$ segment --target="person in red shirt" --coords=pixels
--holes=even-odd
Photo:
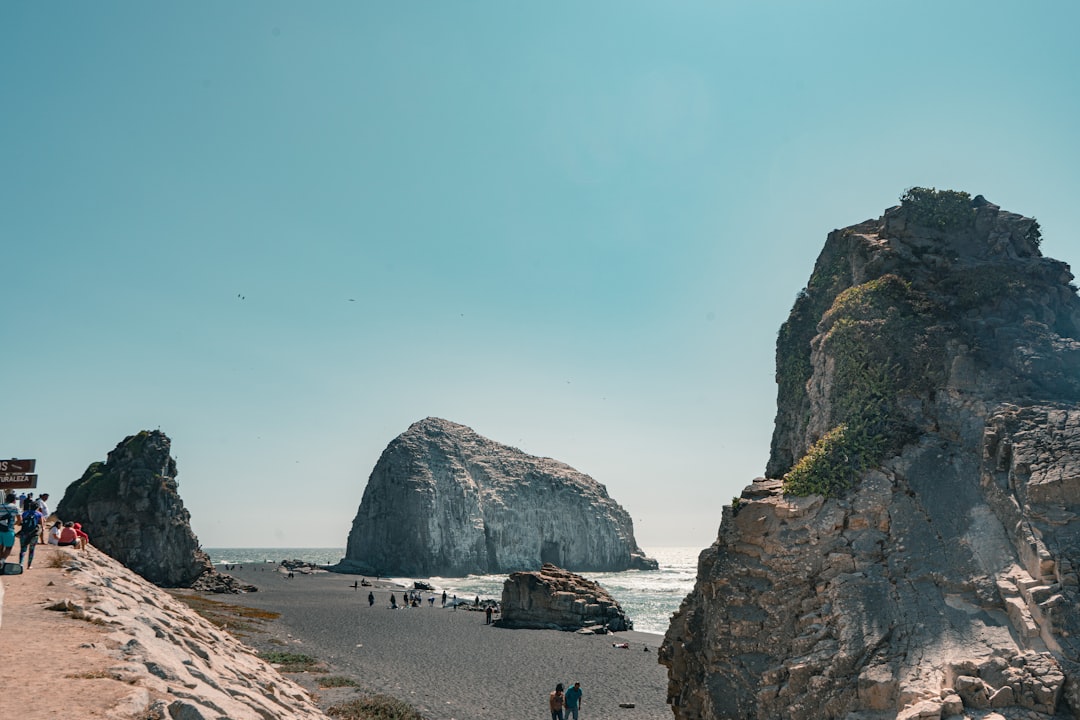
[[[73,526],[73,522],[66,522],[60,531],[58,546],[79,546],[79,537]]]
[[[85,550],[87,543],[88,545],[89,539],[88,534],[83,531],[80,523],[76,522],[72,525],[79,539],[79,548]]]

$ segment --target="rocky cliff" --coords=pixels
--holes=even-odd
[[[646,558],[635,542],[631,518],[609,495],[604,486],[567,465],[548,458],[535,457],[485,438],[465,426],[434,417],[415,423],[387,446],[371,474],[347,541],[346,557],[336,569],[346,572],[416,576],[482,574],[537,569],[546,561],[575,571],[616,571],[636,567],[655,567],[655,561]]]
[[[832,232],[777,341],[778,407],[767,477],[756,480],[723,513],[717,541],[700,555],[697,585],[674,617],[659,657],[669,669],[669,699],[677,718],[938,718],[996,710],[1011,716],[1040,717],[1063,711],[1080,718],[1080,611],[1077,573],[1080,545],[1080,303],[1067,264],[1041,256],[1038,223],[962,193],[914,188],[882,217]]]
[[[103,462],[92,463],[81,478],[69,485],[55,512],[62,520],[80,521],[95,546],[153,583],[166,587],[187,587],[200,580],[218,576],[190,527],[190,516],[178,494],[176,463],[170,455],[171,440],[160,431],[143,431],[122,440]]]

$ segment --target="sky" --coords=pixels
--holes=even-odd
[[[0,2],[0,245],[5,289],[0,315],[7,340],[0,361],[0,457],[36,458],[40,490],[59,500],[66,487],[131,433],[159,428],[171,438],[181,495],[203,547],[343,547],[370,472],[387,444],[420,418],[441,416],[532,454],[556,458],[594,477],[631,513],[640,546],[708,546],[716,537],[723,506],[765,470],[776,407],[775,338],[831,229],[880,216],[911,185],[964,190],[1041,221],[1045,255],[1080,264],[1079,3],[911,2],[337,2]]]

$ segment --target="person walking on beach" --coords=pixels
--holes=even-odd
[[[374,602],[375,602],[375,598],[372,591],[371,593],[369,590],[368,600],[369,604],[369,607],[373,606]]]
[[[485,624],[491,624],[493,611],[492,606],[488,605],[485,610],[486,621]]]
[[[551,713],[551,720],[564,720],[563,707],[564,709],[564,695],[563,693],[564,687],[562,683],[558,683],[554,691],[549,696],[549,706]]]
[[[390,597],[391,609],[397,609],[397,604],[395,595],[392,593]]]
[[[566,720],[570,720],[572,715],[573,720],[578,720],[578,715],[581,703],[582,695],[582,691],[580,686],[580,682],[575,682],[573,686],[565,692],[564,698],[566,713]]]

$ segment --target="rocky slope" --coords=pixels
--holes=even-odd
[[[50,596],[33,611],[55,617],[48,624],[51,632],[42,632],[31,641],[39,651],[32,674],[62,672],[42,694],[61,698],[90,716],[120,719],[259,720],[286,718],[301,720],[326,720],[304,689],[284,677],[227,632],[218,629],[181,602],[93,548],[82,553],[69,548],[48,548],[38,552],[55,553],[54,562],[35,564],[34,572],[58,574],[44,589]],[[61,620],[63,614],[98,633],[94,641],[74,647],[63,640],[83,636]],[[20,717],[55,717],[41,707],[41,697],[35,703],[20,706]],[[66,666],[59,660],[77,653],[92,666]],[[100,654],[90,662],[86,660],[89,652]]]
[[[55,512],[62,519],[80,522],[96,547],[152,582],[165,587],[188,587],[198,582],[207,590],[228,591],[234,583],[232,579],[214,572],[209,558],[202,550],[190,526],[190,516],[178,494],[176,463],[170,455],[171,441],[161,431],[143,431],[122,440],[103,462],[92,463],[81,478],[69,485]]]
[[[966,194],[915,188],[881,218],[830,233],[809,281],[779,334],[777,352],[778,410],[766,477],[754,481],[724,513],[717,541],[700,556],[697,585],[674,616],[660,656],[669,669],[669,699],[677,718],[897,718],[969,716],[989,708],[1034,718],[1064,712],[1080,718],[1080,595],[1075,564],[1080,558],[1080,304],[1068,265],[1041,256],[1038,223]]]
[[[415,576],[482,574],[537,569],[546,561],[575,571],[616,571],[634,567],[656,567],[637,547],[629,514],[607,495],[604,486],[567,465],[548,458],[535,457],[484,438],[465,426],[434,417],[415,423],[388,445],[372,472],[347,541],[346,557],[336,569],[345,572]]]

